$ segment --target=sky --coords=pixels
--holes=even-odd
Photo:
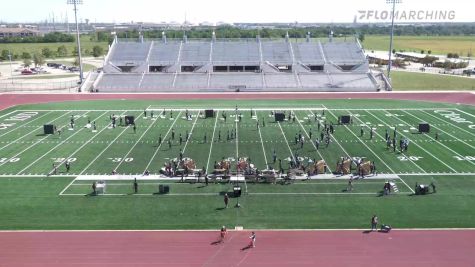
[[[189,21],[193,23],[206,22],[216,23],[221,22],[233,23],[240,22],[279,22],[290,23],[294,22],[307,23],[315,22],[324,23],[353,22],[356,15],[359,22],[389,22],[389,18],[383,19],[392,6],[384,0],[294,0],[289,1],[269,0],[169,0],[83,0],[83,5],[79,6],[79,20],[88,19],[92,22],[178,22]],[[469,0],[438,1],[430,0],[401,0],[404,1],[396,6],[400,12],[406,12],[406,16],[401,15],[400,22],[438,22],[442,21],[465,22],[475,22],[475,16]],[[65,0],[25,0],[21,1],[3,0],[0,9],[0,22],[38,22],[47,20],[63,21],[68,17],[71,23],[74,19],[72,7],[67,5]],[[447,19],[440,18],[435,12],[447,12]],[[412,10],[416,15],[411,18],[409,14]]]

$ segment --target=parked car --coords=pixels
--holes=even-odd
[[[34,72],[28,69],[23,69],[25,70],[21,71],[21,74],[24,75],[31,75],[36,74]]]
[[[71,67],[67,69],[71,72],[78,72],[79,70],[79,68],[77,67]]]

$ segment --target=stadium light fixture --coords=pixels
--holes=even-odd
[[[75,22],[76,26],[77,44],[79,64],[79,72],[80,85],[82,85],[83,81],[83,73],[82,58],[81,53],[80,38],[79,27],[77,17],[77,5],[81,5],[83,4],[83,0],[67,0],[67,4],[72,5],[74,6]]]
[[[388,67],[387,72],[388,70],[388,79],[391,83],[391,78],[392,58],[393,43],[394,33],[394,26],[395,14],[396,4],[401,4],[402,2],[402,0],[386,0],[387,5],[388,4],[392,4],[392,18],[390,36],[389,58]]]

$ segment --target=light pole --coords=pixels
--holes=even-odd
[[[390,78],[391,73],[392,63],[392,57],[393,43],[394,31],[394,27],[395,13],[396,3],[402,3],[402,0],[386,0],[387,5],[388,4],[392,4],[392,18],[390,36],[390,42],[389,53],[388,72],[388,80],[391,81],[391,76]]]
[[[75,21],[76,27],[77,42],[79,65],[79,69],[80,75],[79,73],[80,84],[84,83],[83,82],[83,75],[82,60],[81,53],[80,38],[79,27],[77,17],[77,5],[79,5],[83,4],[83,0],[67,0],[67,4],[70,4],[74,6]]]
[[[14,82],[13,79],[14,79],[13,77],[12,62],[12,58],[11,51],[9,51],[9,56],[8,54],[10,63],[11,81],[13,85]]]

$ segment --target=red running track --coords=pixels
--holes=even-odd
[[[452,103],[457,103],[475,105],[475,93],[469,92],[380,92],[378,93],[197,93],[175,94],[171,93],[143,94],[88,94],[84,93],[68,94],[0,94],[0,110],[16,105],[25,104],[42,103],[68,101],[95,100],[124,99],[162,100],[185,99],[227,99],[231,100],[262,99],[345,99],[349,98],[356,99],[386,99],[415,100]]]
[[[249,231],[230,232],[225,243],[212,244],[218,237],[218,232],[170,232],[148,231],[132,232],[128,231],[116,232],[0,232],[0,266],[16,267],[39,266],[57,267],[70,266],[112,266],[116,267],[127,266],[268,266],[276,267],[291,266],[345,266],[424,267],[428,266],[475,267],[475,230],[441,231],[416,231],[393,231],[389,234],[372,232],[367,234],[360,231],[257,231],[256,247],[243,250],[249,241]]]

